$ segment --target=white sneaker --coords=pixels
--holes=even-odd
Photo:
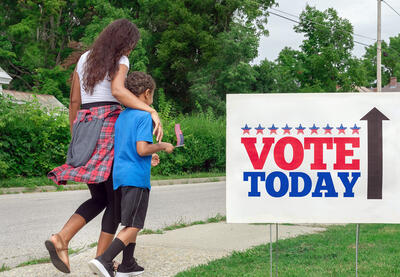
[[[114,270],[113,272],[112,264],[108,264],[104,263],[103,262],[96,258],[97,259],[93,259],[88,263],[89,267],[93,272],[102,277],[114,277]]]

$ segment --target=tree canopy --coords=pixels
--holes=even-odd
[[[299,51],[286,46],[275,61],[264,60],[259,64],[251,64],[258,55],[259,37],[267,34],[268,9],[276,4],[276,0],[123,0],[3,0],[0,12],[0,64],[14,79],[10,85],[11,89],[54,95],[66,105],[69,97],[70,76],[79,57],[89,47],[100,32],[112,21],[119,18],[128,18],[140,28],[141,39],[130,56],[131,70],[147,71],[155,78],[161,97],[155,101],[173,106],[176,111],[184,113],[211,109],[218,114],[223,114],[225,109],[225,97],[226,93],[315,92],[354,91],[357,86],[373,86],[376,81],[376,45],[367,46],[365,54],[360,60],[351,54],[354,46],[353,27],[348,20],[340,17],[333,8],[322,11],[307,5],[293,30],[304,35]],[[390,76],[400,77],[400,35],[383,44],[383,83],[387,83]]]
[[[319,11],[315,7],[307,6],[300,16],[299,22],[294,28],[295,32],[303,34],[305,38],[300,46],[300,50],[294,50],[290,48],[284,48],[280,53],[275,63],[270,65],[271,71],[275,72],[278,84],[269,88],[277,92],[322,92],[353,91],[355,87],[365,83],[365,75],[360,61],[351,54],[354,47],[353,32],[353,27],[347,19],[340,18],[335,10],[331,8],[324,11]],[[260,65],[265,66],[269,62],[264,62]],[[283,80],[281,76],[285,76]]]
[[[200,0],[137,0],[133,1],[81,0],[23,0],[17,1],[5,0],[0,15],[0,64],[14,79],[10,88],[25,91],[35,91],[54,95],[62,101],[67,102],[69,91],[67,81],[73,69],[75,58],[88,48],[103,28],[117,18],[126,18],[137,24],[141,31],[142,39],[130,58],[133,69],[147,71],[155,78],[158,87],[163,88],[167,96],[177,102],[182,111],[189,111],[193,109],[197,98],[191,99],[198,86],[195,80],[188,77],[207,70],[217,55],[230,55],[221,53],[221,49],[227,51],[222,45],[232,45],[243,38],[240,33],[246,33],[251,39],[251,53],[243,53],[246,57],[242,58],[240,53],[230,59],[244,60],[246,64],[257,55],[258,36],[266,33],[267,9],[274,4],[274,0],[226,0],[222,1]],[[240,64],[239,60],[234,60],[233,64]],[[220,81],[218,89],[224,89]],[[231,53],[238,49],[230,48]],[[233,78],[226,76],[221,78]]]

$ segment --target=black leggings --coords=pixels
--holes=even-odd
[[[87,224],[90,221],[94,218],[106,208],[102,220],[102,231],[111,234],[115,234],[119,224],[117,220],[115,209],[115,200],[114,202],[115,193],[113,189],[112,171],[107,181],[101,183],[95,184],[87,184],[90,191],[92,198],[88,200],[79,206],[75,213],[81,215],[85,220]]]

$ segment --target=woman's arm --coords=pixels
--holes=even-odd
[[[111,82],[111,86],[112,94],[120,103],[127,107],[140,110],[146,111],[150,113],[153,121],[155,123],[154,132],[153,132],[156,136],[159,143],[163,136],[162,125],[156,110],[138,99],[139,98],[125,88],[125,81],[128,70],[128,66],[121,64],[120,63],[119,68],[114,78]]]
[[[81,101],[80,84],[79,77],[76,71],[74,71],[72,81],[70,93],[69,115],[70,127],[71,137],[72,135],[72,131],[73,123],[77,115],[78,110],[80,109]]]

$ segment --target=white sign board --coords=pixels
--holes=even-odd
[[[299,94],[253,94],[227,95],[227,173],[226,189],[227,221],[231,223],[400,223],[400,93],[319,93]]]

